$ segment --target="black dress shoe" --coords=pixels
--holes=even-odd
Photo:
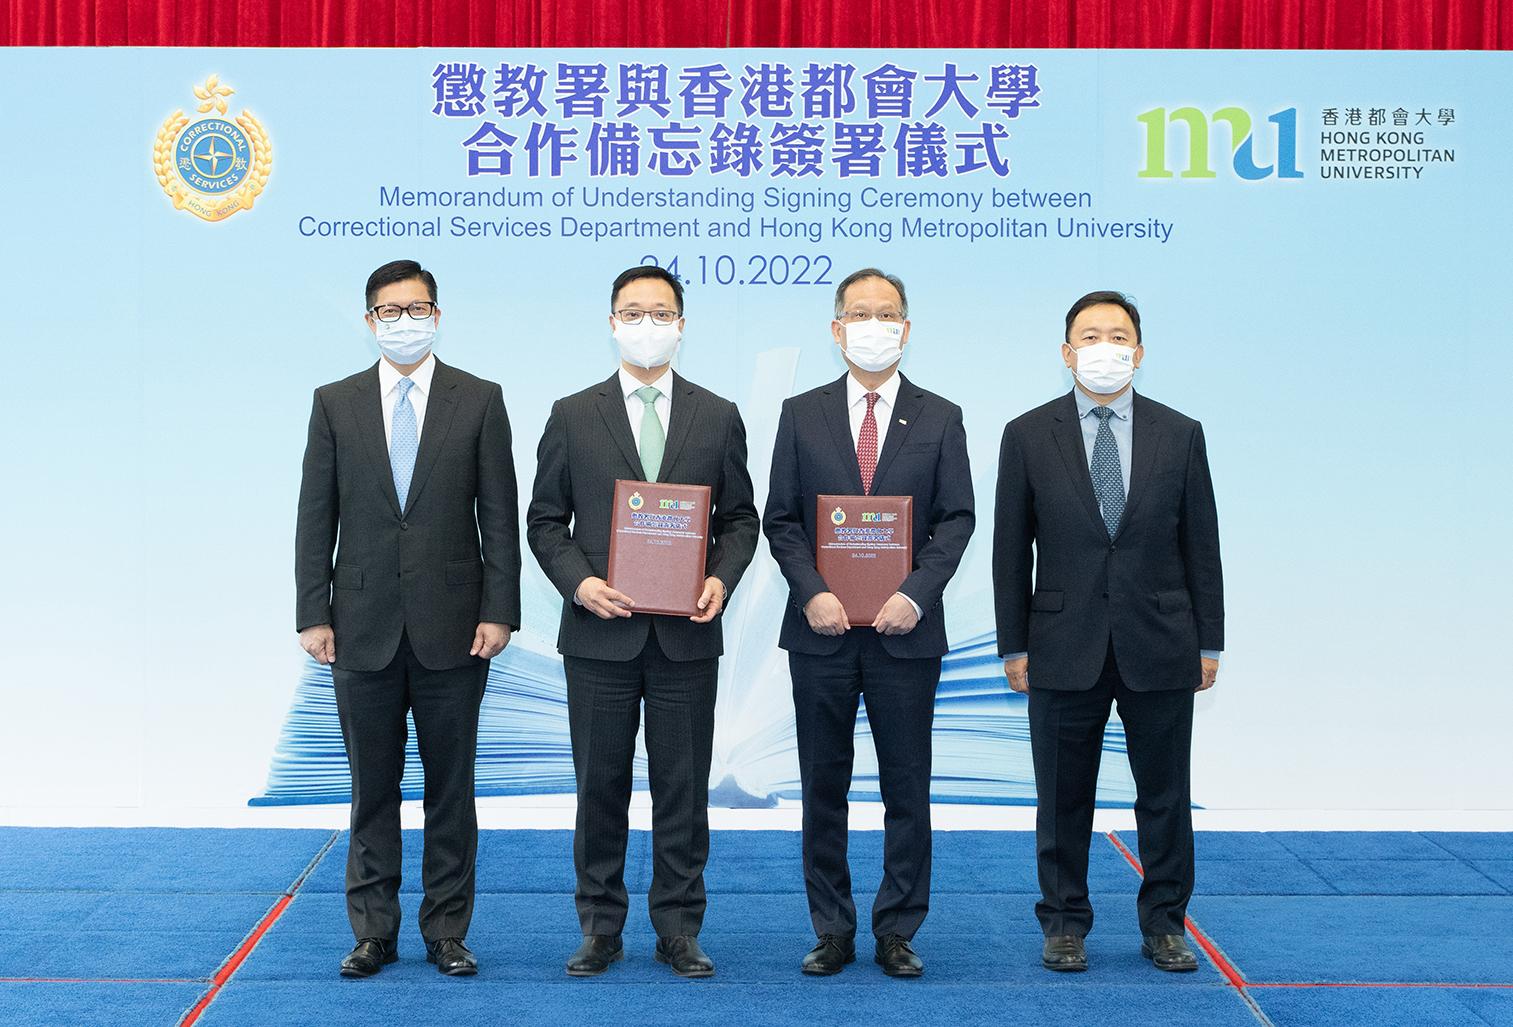
[[[1184,936],[1179,934],[1145,935],[1140,951],[1144,957],[1152,960],[1157,969],[1170,972],[1194,972],[1198,966],[1196,956],[1188,945]]]
[[[658,939],[654,958],[659,962],[668,964],[677,975],[684,977],[708,977],[714,974],[714,965],[711,959],[705,954],[694,936],[675,936]]]
[[[378,973],[383,966],[397,962],[397,943],[376,938],[366,938],[359,941],[352,951],[342,961],[340,967],[341,976],[352,978],[366,978]]]
[[[1060,972],[1079,972],[1086,971],[1088,967],[1083,938],[1075,935],[1046,936],[1043,948],[1042,961],[1044,968]]]
[[[887,935],[877,939],[875,961],[881,965],[885,974],[891,977],[908,978],[920,977],[924,971],[924,965],[921,959],[913,950],[909,940],[899,935]]]
[[[818,943],[802,960],[801,969],[805,975],[827,976],[839,973],[845,965],[854,962],[856,957],[854,939],[851,937],[828,934],[819,936]]]
[[[445,938],[427,944],[427,956],[428,962],[435,964],[440,973],[451,976],[470,976],[478,973],[478,965],[475,957],[459,938]]]
[[[623,948],[621,936],[617,935],[591,935],[585,936],[581,945],[569,958],[566,965],[567,975],[581,977],[598,975],[606,971],[612,963],[623,958]]]

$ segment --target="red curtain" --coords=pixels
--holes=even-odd
[[[0,0],[0,45],[327,46],[571,46],[1018,47],[1393,49],[1513,49],[1513,12],[1501,8],[1512,0],[346,0]]]

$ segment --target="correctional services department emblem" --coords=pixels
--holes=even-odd
[[[847,519],[847,515],[841,507],[837,506],[831,514],[832,523],[837,526],[844,525]]]
[[[154,143],[153,158],[157,179],[176,209],[186,210],[207,222],[219,222],[252,205],[267,184],[272,162],[271,144],[260,122],[245,108],[234,120],[228,120],[228,97],[235,92],[212,74],[204,84],[192,87],[199,102],[195,111],[203,117],[194,120],[178,109],[163,122]]]
[[[632,493],[628,500],[628,507],[633,511],[640,511],[644,505],[644,499],[638,491]]]

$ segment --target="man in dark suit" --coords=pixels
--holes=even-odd
[[[683,328],[683,289],[678,279],[659,267],[639,266],[622,273],[612,285],[610,324],[623,360],[610,379],[555,402],[542,437],[527,530],[530,548],[564,599],[558,642],[564,661],[578,803],[574,848],[577,908],[584,940],[566,963],[570,976],[598,975],[623,956],[621,933],[628,907],[624,871],[635,745],[644,700],[649,781],[653,803],[653,870],[648,909],[658,936],[655,957],[683,977],[709,977],[715,966],[697,943],[706,904],[703,872],[710,846],[707,809],[718,664],[723,648],[721,612],[752,557],[759,528],[746,461],[745,429],[735,405],[670,370]],[[606,578],[616,479],[708,485],[711,495],[705,587],[692,618],[634,613],[635,599],[609,587]]]
[[[386,264],[371,274],[366,287],[367,322],[383,355],[377,366],[316,390],[304,458],[296,537],[297,627],[304,650],[331,669],[352,779],[351,831],[346,876],[348,913],[358,944],[340,965],[343,977],[367,977],[397,959],[401,865],[400,785],[404,767],[408,712],[413,715],[425,779],[424,896],[419,915],[428,957],[444,975],[472,975],[478,965],[464,943],[474,903],[477,826],[474,798],[474,767],[479,714],[490,659],[503,650],[520,621],[518,512],[510,429],[500,387],[438,362],[430,352],[440,314],[434,277],[413,260]]]
[[[876,749],[885,818],[884,877],[871,914],[876,960],[890,976],[917,977],[924,968],[911,943],[928,910],[932,842],[930,822],[931,729],[942,658],[948,648],[942,595],[962,556],[975,524],[973,492],[961,408],[916,386],[896,370],[911,325],[902,281],[869,267],[846,277],[836,291],[832,333],[850,370],[840,380],[784,401],[775,442],[763,531],[791,590],[778,644],[788,652],[794,697],[803,804],[803,863],[811,917],[819,942],[800,964],[807,975],[834,975],[855,958],[856,914],[847,859],[848,795],[853,766],[853,736],[859,698],[863,696]],[[852,625],[816,567],[816,501],[819,494],[913,496],[912,572],[870,625]]]
[[[998,648],[1011,689],[1027,693],[1037,797],[1037,859],[1042,898],[1035,909],[1045,936],[1043,963],[1049,970],[1080,971],[1088,967],[1083,940],[1093,923],[1086,873],[1103,736],[1112,703],[1117,703],[1137,792],[1135,810],[1144,878],[1137,901],[1144,955],[1165,971],[1194,971],[1197,962],[1184,937],[1185,912],[1194,881],[1189,759],[1195,692],[1213,686],[1223,645],[1224,611],[1217,516],[1201,424],[1132,391],[1132,378],[1143,357],[1139,312],[1127,296],[1097,291],[1079,299],[1068,312],[1061,355],[1077,379],[1074,392],[1014,419],[1004,430],[999,467],[993,563]]]

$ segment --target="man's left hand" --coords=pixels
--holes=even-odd
[[[1205,691],[1213,687],[1216,682],[1220,660],[1203,657],[1200,658],[1202,673],[1202,679],[1200,685],[1194,690],[1200,692]]]
[[[490,660],[504,650],[510,641],[511,631],[508,625],[489,622],[480,622],[477,627],[470,655]]]
[[[871,626],[880,633],[886,635],[902,635],[911,632],[917,624],[919,619],[915,612],[913,604],[900,593],[894,593],[883,606]]]
[[[707,623],[713,620],[719,613],[723,607],[726,596],[726,588],[719,578],[712,576],[706,578],[703,591],[696,606],[704,612],[689,618],[695,623]]]

